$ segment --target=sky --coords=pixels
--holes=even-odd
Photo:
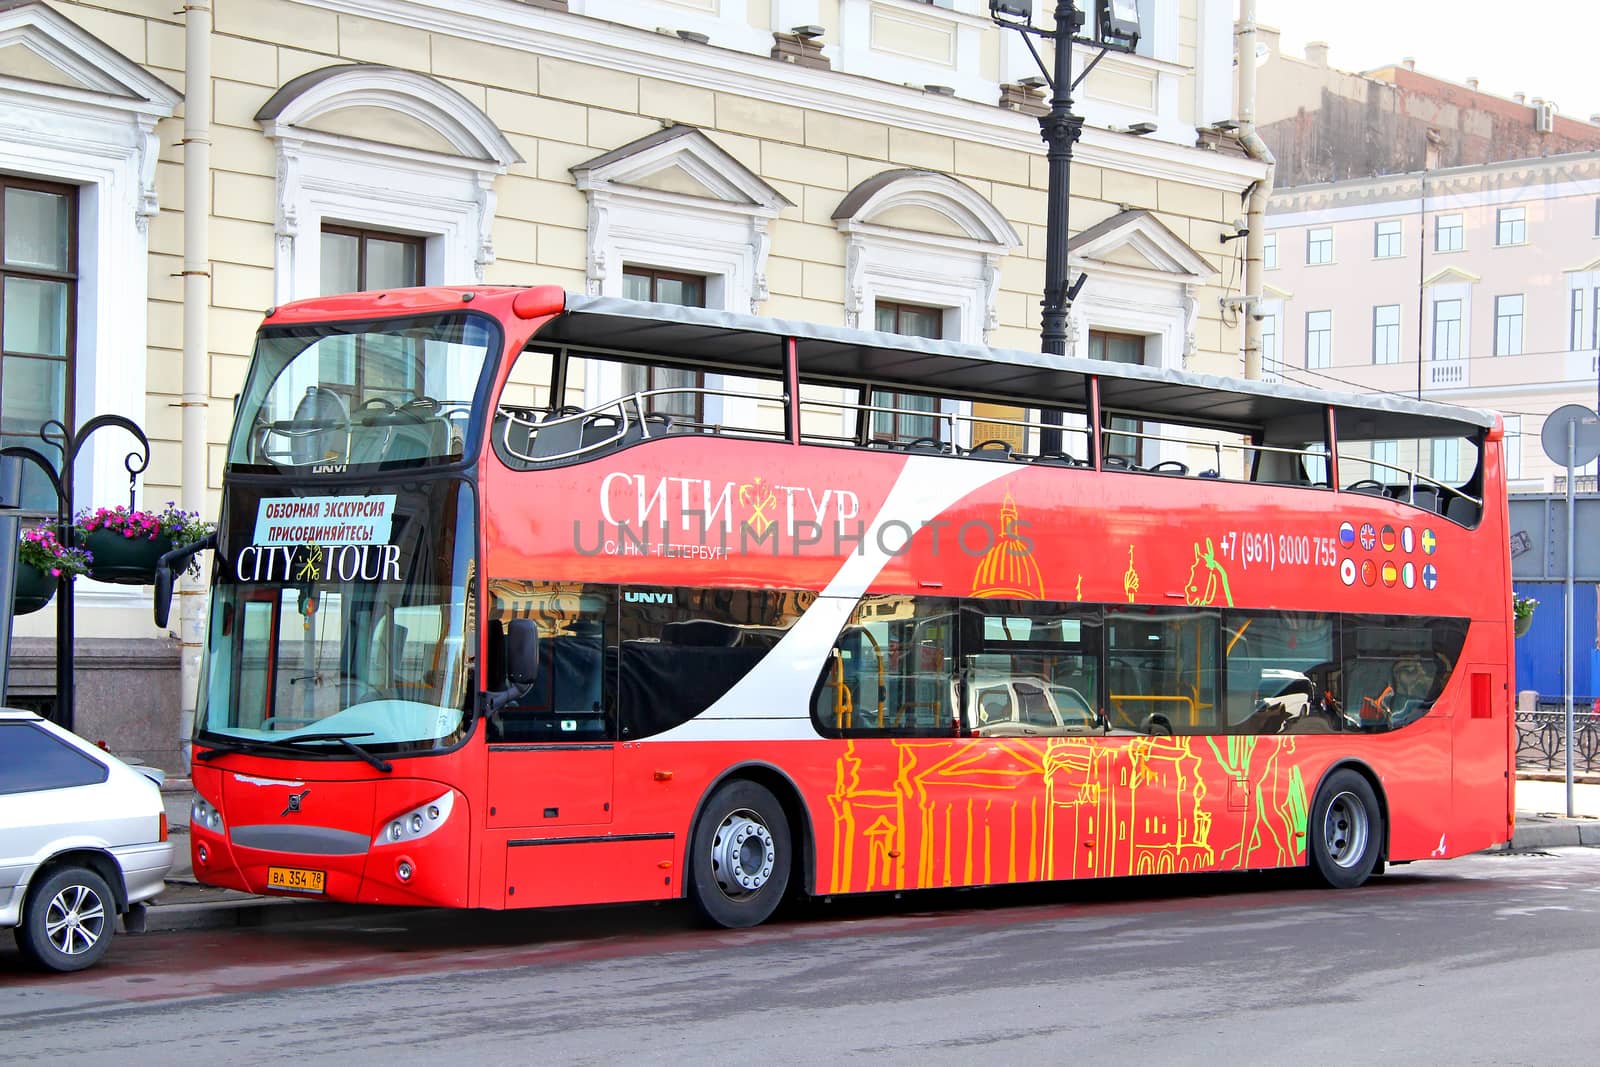
[[[1307,41],[1325,40],[1330,46],[1329,65],[1347,71],[1361,71],[1397,63],[1406,56],[1414,57],[1417,71],[1463,83],[1472,76],[1479,79],[1481,91],[1509,98],[1518,92],[1555,101],[1561,114],[1583,120],[1600,111],[1600,80],[1595,77],[1595,48],[1600,39],[1600,2],[1592,0],[1410,0],[1257,0],[1257,22],[1280,29],[1284,53],[1303,57]]]

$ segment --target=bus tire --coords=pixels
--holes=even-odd
[[[1354,888],[1364,883],[1377,869],[1381,859],[1384,837],[1383,815],[1372,786],[1364,776],[1350,769],[1340,769],[1328,776],[1319,789],[1311,812],[1309,863],[1318,880],[1332,888]]]
[[[792,867],[791,832],[783,807],[767,788],[748,780],[734,780],[718,788],[705,805],[691,837],[689,895],[699,915],[709,923],[726,928],[743,928],[758,925],[768,919],[784,896]]]

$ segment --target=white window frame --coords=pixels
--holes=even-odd
[[[1431,334],[1429,348],[1429,359],[1436,362],[1453,362],[1465,358],[1465,320],[1464,299],[1455,295],[1436,295],[1430,305]],[[1455,305],[1454,317],[1441,319],[1441,309],[1450,304]],[[1441,343],[1446,347],[1441,353]]]
[[[623,296],[623,269],[629,265],[703,275],[707,278],[706,307],[755,315],[767,297],[766,264],[771,242],[769,226],[783,208],[794,206],[695,127],[677,126],[646,137],[572,168],[576,186],[588,199],[586,282],[588,295]],[[678,170],[707,190],[704,196],[662,191],[646,184],[654,175]]]
[[[21,176],[78,186],[78,286],[74,357],[74,419],[78,425],[100,414],[118,414],[142,424],[147,420],[148,356],[148,222],[161,210],[157,195],[158,120],[171,116],[182,97],[173,88],[42,3],[0,10],[0,48],[21,47],[59,70],[75,87],[0,75],[0,168]],[[124,461],[132,441],[122,434],[101,433],[87,440],[75,470],[77,503],[125,497],[129,479]],[[139,599],[137,590],[82,581],[78,603],[118,603]]]
[[[998,322],[997,304],[1001,259],[1022,241],[1003,214],[977,192],[953,178],[928,171],[898,170],[874,176],[846,195],[834,213],[834,222],[847,241],[843,300],[846,326],[872,330],[872,314],[879,300],[946,308],[943,337],[981,345]],[[909,229],[877,221],[902,207],[915,207],[942,215],[962,231],[962,236]]]
[[[1525,343],[1525,315],[1526,299],[1524,294],[1505,294],[1495,297],[1495,326],[1494,355],[1499,356],[1523,354]],[[1506,303],[1513,300],[1517,301],[1515,312],[1508,310]]]
[[[1502,415],[1504,449],[1507,481],[1521,479],[1523,475],[1523,442],[1520,415]]]
[[[1400,363],[1400,338],[1402,318],[1400,305],[1375,305],[1373,309],[1372,361],[1374,365],[1391,365]],[[1380,313],[1393,310],[1393,322],[1379,322]],[[1385,334],[1381,347],[1379,330],[1393,331]]]
[[[1451,213],[1435,216],[1435,237],[1434,252],[1441,253],[1463,251],[1465,247],[1464,234],[1465,230],[1463,213]],[[1453,235],[1451,241],[1447,243],[1444,236],[1448,233]]]
[[[1276,232],[1264,235],[1262,251],[1264,270],[1277,270],[1279,265],[1279,236]]]
[[[1306,232],[1306,265],[1324,265],[1334,263],[1334,235],[1332,226],[1310,227]]]
[[[456,91],[425,75],[372,64],[345,64],[316,71],[286,83],[258,113],[257,120],[276,147],[279,168],[274,289],[279,303],[316,296],[321,290],[321,233],[324,222],[426,237],[424,274],[427,284],[468,284],[481,281],[494,256],[491,234],[495,211],[494,180],[522,158],[488,116]],[[418,149],[318,131],[307,125],[326,115],[350,107],[383,107],[426,125],[450,144],[455,154]]]
[[[1331,365],[1333,318],[1333,311],[1329,309],[1307,311],[1305,319],[1305,367],[1309,370],[1328,369]],[[1313,323],[1316,316],[1326,317],[1319,322]]]
[[[1526,208],[1518,206],[1499,207],[1496,212],[1495,246],[1502,247],[1526,244]]]
[[[1374,223],[1374,259],[1399,258],[1403,256],[1403,222],[1399,220],[1380,220]],[[1385,247],[1392,247],[1392,251],[1385,251]]]
[[[1282,381],[1283,365],[1283,340],[1282,336],[1283,300],[1263,300],[1258,309],[1261,325],[1261,375],[1263,381],[1273,382]]]

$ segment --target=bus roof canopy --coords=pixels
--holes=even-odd
[[[536,341],[709,363],[777,375],[783,370],[783,338],[796,339],[800,375],[805,379],[900,384],[916,391],[1001,397],[1034,404],[1057,398],[1063,407],[1081,406],[1089,376],[1099,377],[1102,409],[1133,412],[1189,424],[1246,427],[1305,418],[1308,405],[1333,405],[1363,424],[1362,413],[1371,413],[1383,437],[1439,437],[1464,435],[1496,425],[1490,412],[1396,396],[1335,393],[1291,383],[1253,381],[1167,369],[1014,350],[673,305],[567,293],[566,310],[538,332]]]

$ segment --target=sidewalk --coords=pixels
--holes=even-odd
[[[338,904],[299,897],[260,896],[198,884],[192,872],[188,837],[192,791],[188,778],[170,778],[162,789],[176,855],[165,889],[149,906],[146,929],[154,931],[273,925],[332,919],[372,913],[371,906]],[[1534,850],[1567,846],[1600,846],[1600,775],[1580,775],[1574,786],[1574,817],[1567,817],[1566,784],[1562,773],[1521,772],[1516,785],[1516,829],[1508,850]]]

